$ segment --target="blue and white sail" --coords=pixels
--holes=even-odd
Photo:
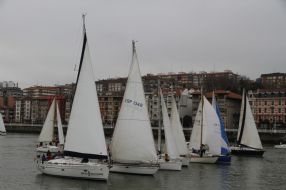
[[[216,112],[220,122],[221,136],[221,153],[222,155],[226,155],[230,153],[230,150],[228,144],[229,144],[227,136],[225,129],[224,122],[221,115],[214,93],[213,92],[212,101],[212,105]]]

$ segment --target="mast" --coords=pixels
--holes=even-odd
[[[243,99],[244,101],[242,106],[244,106],[243,109],[242,122],[239,136],[237,144],[241,144],[242,137],[245,124],[246,110],[246,96],[245,89],[243,89]]]
[[[202,107],[201,112],[202,110],[201,117],[201,131],[200,146],[200,150],[202,148],[202,144],[203,132],[203,111],[204,103],[203,92],[203,88],[201,88],[201,95]],[[200,157],[202,157],[202,154],[200,154]]]
[[[161,108],[160,110],[161,106],[160,101],[161,101],[160,98],[160,79],[158,79],[158,97],[157,95],[158,99],[158,113],[157,111],[158,117],[158,148],[159,158],[161,155]]]
[[[54,137],[55,139],[55,130],[54,130],[56,125],[57,117],[56,118],[57,114],[56,116],[57,112],[57,108],[58,107],[54,106],[54,114],[53,118],[54,116],[53,123],[53,130],[52,139],[55,140]],[[57,103],[56,96],[54,97],[55,101],[55,105]]]
[[[86,49],[87,38],[86,33],[85,20],[85,16],[87,15],[83,14],[82,16],[83,22],[83,44],[81,54],[80,63],[78,72],[77,76],[75,89],[76,89],[76,85],[77,86],[80,74],[83,61],[84,57],[85,47]]]

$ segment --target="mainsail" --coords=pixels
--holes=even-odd
[[[248,98],[245,92],[245,90],[243,90],[243,94],[240,114],[239,127],[238,131],[237,142],[239,145],[243,145],[249,147],[259,149],[263,149],[262,145],[254,119],[249,102]]]
[[[209,153],[213,154],[214,155],[220,155],[221,152],[220,129],[219,119],[215,111],[212,106],[204,96],[199,105],[192,132],[190,142],[190,148],[193,149],[199,150],[202,144],[207,145],[208,145],[209,149]]]
[[[133,45],[132,52],[132,59],[129,73],[125,91],[119,114],[113,135],[111,147],[112,160],[116,162],[127,163],[154,162],[157,162],[157,158],[153,136],[149,117],[146,103],[142,80],[139,67],[138,60],[135,47],[135,43],[133,40],[132,45]]]
[[[171,117],[170,122],[171,120],[171,126],[174,138],[178,151],[180,155],[184,155],[188,154],[188,151],[184,134],[182,125],[181,124],[179,115],[177,107],[176,102],[173,95],[172,96],[172,102]]]
[[[174,159],[179,158],[180,154],[179,155],[178,149],[176,144],[171,126],[170,118],[169,118],[166,106],[162,92],[163,91],[160,91],[162,112],[163,122],[164,131],[165,137],[165,144],[166,152],[171,159]]]
[[[54,137],[54,132],[55,114],[55,98],[54,98],[50,107],[46,118],[42,129],[38,140],[40,142],[52,142]]]
[[[105,139],[102,122],[99,105],[95,82],[92,66],[90,53],[88,44],[87,39],[85,27],[84,28],[84,35],[82,51],[77,81],[76,89],[73,102],[66,138],[64,153],[67,156],[86,158],[104,159],[108,159]]]

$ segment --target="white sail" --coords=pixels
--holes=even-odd
[[[201,144],[208,145],[209,149],[208,152],[214,155],[220,155],[221,149],[220,132],[220,128],[219,119],[215,111],[212,106],[209,102],[204,96],[203,98],[203,102],[201,101],[199,105],[192,132],[190,142],[190,148],[193,149],[199,150],[201,145]],[[201,127],[202,117],[203,119],[203,130],[201,134]]]
[[[46,118],[40,134],[38,141],[41,142],[52,142],[53,140],[54,135],[54,131],[55,113],[55,98],[54,98],[52,103],[50,107]]]
[[[60,145],[64,145],[64,137],[62,124],[60,115],[58,103],[57,106],[57,123],[58,133],[59,143]]]
[[[202,142],[203,144],[207,144],[209,147],[209,152],[214,155],[220,155],[221,153],[221,137],[220,122],[215,110],[208,100],[204,97],[204,104],[203,113],[204,115],[203,120],[204,118],[203,125],[203,138]]]
[[[71,112],[69,122],[64,151],[65,155],[77,157],[102,158],[107,158],[107,152],[105,139],[102,122],[99,105],[95,82],[92,66],[88,43],[85,35],[85,42],[83,48],[84,53],[82,56],[82,60],[79,72],[76,89],[75,93]]]
[[[6,133],[6,131],[3,119],[1,112],[0,115],[0,132],[5,133]]]
[[[243,120],[243,115],[241,115],[242,119],[241,118],[240,130],[240,132],[242,127],[243,127],[241,140],[240,143],[240,144],[248,146],[254,148],[259,149],[263,149],[263,148],[258,132],[254,119],[252,112],[247,95],[246,95],[244,91],[243,104],[244,102],[243,107],[246,106],[245,111],[244,123]],[[242,126],[243,124],[244,126]]]
[[[180,155],[185,155],[189,152],[188,151],[184,134],[182,125],[181,124],[179,115],[177,107],[176,102],[173,96],[172,97],[172,101],[171,118],[171,125],[173,134],[177,147],[178,151]]]
[[[179,154],[176,143],[174,138],[173,133],[171,126],[170,118],[169,118],[165,102],[164,103],[164,98],[161,91],[160,90],[162,112],[163,122],[164,131],[165,137],[165,150],[168,155],[171,159],[174,159],[179,158],[180,155]]]
[[[154,162],[157,162],[157,158],[153,136],[149,117],[148,113],[147,108],[143,86],[134,42],[133,43],[133,50],[132,61],[128,77],[126,88],[115,128],[113,135],[111,146],[111,152],[113,161],[117,162],[126,163]]]
[[[201,145],[201,130],[202,114],[202,105],[203,107],[202,101],[200,101],[197,112],[195,118],[191,134],[190,139],[189,149],[192,151],[193,149],[195,150],[199,150]]]

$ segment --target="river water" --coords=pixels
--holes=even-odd
[[[41,189],[48,190],[89,190],[93,189],[108,190],[157,190],[166,189],[171,190],[210,189],[214,190],[233,189],[245,190],[248,189],[286,189],[286,149],[274,149],[271,147],[266,147],[266,152],[263,158],[245,158],[232,156],[232,164],[227,166],[219,165],[213,165],[193,164],[179,172],[171,171],[159,171],[154,177],[148,176],[127,175],[110,173],[108,182],[103,182],[71,179],[54,177],[41,174],[36,168],[34,160],[35,154],[35,147],[38,135],[24,134],[9,134],[6,136],[0,136],[0,190],[37,190]]]

